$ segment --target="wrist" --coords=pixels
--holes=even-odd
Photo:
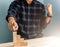
[[[48,11],[48,16],[52,16],[52,14],[53,16],[52,11]]]
[[[52,15],[53,14],[49,13],[48,12],[47,17],[52,17]]]
[[[14,20],[9,20],[9,23],[14,22],[16,21]]]
[[[52,16],[52,14],[53,16],[52,11],[48,11],[48,16]]]
[[[13,17],[9,17],[8,20],[10,22],[15,22],[15,18]]]

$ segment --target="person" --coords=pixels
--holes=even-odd
[[[6,18],[6,19],[8,22],[8,28],[11,30],[15,30],[13,31],[17,30],[17,35],[21,35],[22,38],[26,39],[30,39],[39,38],[43,36],[42,31],[42,30],[46,28],[46,26],[50,23],[52,15],[52,5],[49,3],[46,4],[46,6],[40,2],[36,0],[14,0],[10,5],[8,11]],[[46,11],[47,10],[47,17],[46,15]],[[45,9],[45,8],[46,8],[46,9]]]

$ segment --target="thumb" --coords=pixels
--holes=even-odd
[[[13,26],[13,30],[15,31],[15,26]]]

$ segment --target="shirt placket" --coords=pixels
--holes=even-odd
[[[30,31],[30,6],[28,6],[28,29],[27,34],[28,32],[28,36],[30,39],[29,31],[30,33],[29,29]]]

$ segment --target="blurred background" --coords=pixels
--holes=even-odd
[[[48,36],[60,36],[60,28],[59,30],[60,26],[59,23],[60,25],[60,20],[59,22],[60,18],[60,7],[59,3],[60,5],[60,0],[37,0],[39,1],[43,3],[43,4],[50,3],[53,5],[53,16],[51,20],[51,22],[47,27],[44,31],[43,29],[43,33],[45,37]],[[5,1],[1,0],[0,1],[0,43],[2,43],[11,42],[12,40],[12,31],[8,30],[7,23],[5,19],[6,15],[7,15],[7,11],[10,4],[13,0],[3,0]]]

